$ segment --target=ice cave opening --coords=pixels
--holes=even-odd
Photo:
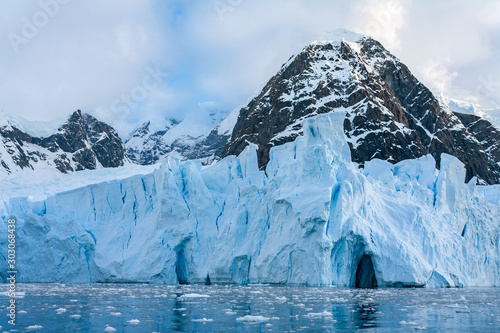
[[[377,282],[374,268],[371,256],[364,253],[357,267],[355,285],[356,288],[377,288]]]
[[[185,256],[184,249],[182,249],[177,252],[177,256],[175,269],[177,277],[178,283],[181,284],[188,284],[188,277],[186,260]]]
[[[205,285],[209,286],[207,285],[212,285],[209,275],[208,273],[207,276],[205,280]]]

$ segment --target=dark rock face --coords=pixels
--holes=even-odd
[[[341,111],[348,112],[343,127],[351,149],[353,161],[361,164],[376,157],[396,164],[402,160],[416,158],[431,153],[439,166],[441,152],[456,156],[467,166],[467,181],[477,175],[482,182],[491,184],[500,182],[499,147],[488,133],[485,138],[477,136],[482,127],[490,128],[491,124],[485,121],[464,126],[461,118],[441,106],[432,93],[413,76],[408,68],[376,41],[368,37],[362,37],[354,43],[345,41],[314,43],[304,48],[302,52],[291,58],[248,105],[242,109],[229,141],[224,148],[223,156],[239,154],[249,142],[257,144],[260,168],[264,168],[269,160],[270,147],[292,141],[301,133],[301,123],[303,119],[322,113]]]
[[[166,125],[165,129],[159,131],[153,132],[150,130],[151,125],[150,121],[144,122],[144,124],[137,128],[125,142],[127,153],[130,159],[135,163],[143,165],[149,165],[157,163],[160,157],[172,151],[162,140],[163,135],[177,123],[172,121],[171,124]]]
[[[43,164],[53,166],[63,173],[88,169],[95,169],[99,164],[105,167],[114,167],[123,166],[127,159],[124,146],[121,139],[112,127],[87,114],[83,114],[78,110],[72,114],[66,123],[61,126],[55,134],[45,138],[34,137],[11,125],[0,128],[0,133],[3,144],[12,161],[11,163],[7,163],[7,156],[0,156],[2,166],[9,173],[14,171],[13,169],[35,169],[36,165]]]
[[[227,135],[218,133],[217,129],[214,129],[202,140],[196,143],[191,150],[187,151],[184,156],[188,159],[202,159],[202,164],[209,164],[215,160],[219,160],[224,148],[230,137],[229,133]]]
[[[488,159],[488,166],[491,167],[491,171],[497,180],[500,179],[500,130],[494,127],[489,121],[474,115],[458,113],[454,113],[461,121],[467,129],[480,143]]]

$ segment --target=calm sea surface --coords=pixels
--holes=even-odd
[[[10,304],[6,293],[7,285],[0,285],[0,302],[3,312],[0,317],[1,332],[16,330],[20,332],[146,332],[373,332],[412,332],[416,331],[441,332],[500,332],[500,288],[476,289],[350,289],[270,286],[177,286],[118,284],[69,285],[54,284],[18,284],[17,312],[15,328],[7,322],[6,307]]]

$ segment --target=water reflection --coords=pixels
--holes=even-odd
[[[356,328],[363,328],[378,327],[378,319],[379,305],[375,301],[375,293],[373,289],[358,289],[354,298],[354,303],[356,307],[356,310],[353,314],[353,323]]]
[[[188,305],[184,304],[180,297],[184,294],[181,293],[175,293],[176,297],[174,298],[172,310],[173,318],[172,320],[173,324],[173,330],[176,332],[188,332],[190,323],[188,315],[191,312],[188,312]]]
[[[108,325],[120,332],[282,332],[287,331],[306,332],[358,331],[366,329],[376,331],[412,331],[416,329],[462,331],[493,331],[500,326],[500,289],[466,289],[456,290],[358,289],[314,288],[258,286],[254,287],[228,286],[197,286],[121,285],[19,285],[19,289],[27,294],[19,300],[19,311],[27,311],[19,315],[17,328],[22,332],[29,326],[38,325],[43,327],[42,331],[62,332],[66,331],[103,332]],[[8,327],[5,316],[0,316],[0,326]],[[141,321],[136,325],[129,323],[133,318]],[[0,303],[9,301],[7,297],[0,296]]]

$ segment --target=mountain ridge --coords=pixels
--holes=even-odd
[[[88,169],[92,170],[101,167],[115,167],[122,166],[129,162],[121,139],[113,128],[107,124],[98,120],[90,115],[77,110],[73,112],[65,123],[59,127],[57,131],[48,137],[39,137],[33,136],[21,130],[14,124],[8,123],[0,127],[0,135],[2,139],[0,155],[0,162],[3,172],[9,174],[28,169],[34,170],[46,167],[54,168],[64,173]]]
[[[439,166],[441,153],[457,156],[467,167],[467,181],[477,175],[481,183],[495,184],[500,182],[500,161],[484,153],[489,147],[483,147],[478,139],[473,135],[453,112],[442,107],[430,90],[411,74],[410,70],[377,41],[367,36],[345,33],[356,38],[338,38],[333,41],[317,41],[308,45],[299,53],[291,57],[269,81],[255,98],[242,108],[230,140],[226,145],[222,157],[239,154],[249,142],[257,144],[260,168],[264,169],[269,159],[270,147],[293,141],[301,132],[301,123],[304,119],[318,114],[339,111],[347,111],[344,129],[351,149],[353,161],[361,165],[375,157],[394,163],[431,154]]]

